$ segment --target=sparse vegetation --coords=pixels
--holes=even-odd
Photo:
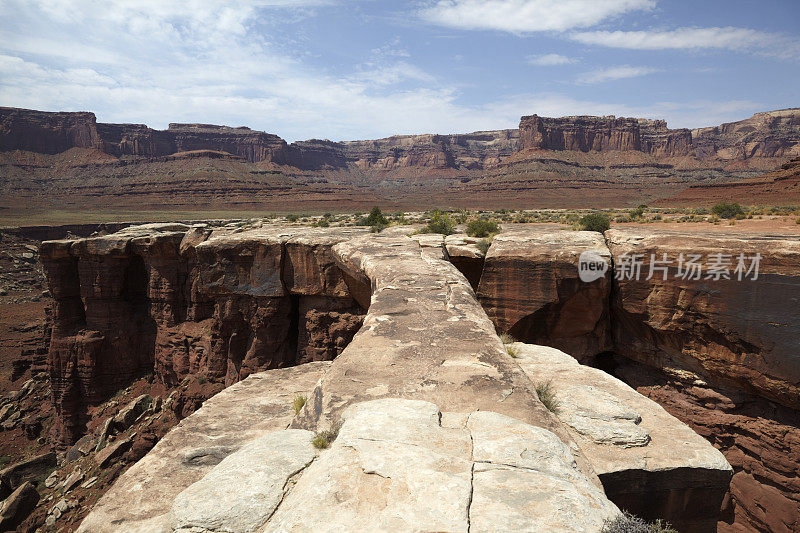
[[[486,238],[494,235],[500,232],[500,226],[493,220],[483,217],[481,217],[470,221],[467,224],[466,232],[469,236],[481,238]]]
[[[307,400],[306,396],[301,395],[297,395],[293,401],[293,409],[296,416],[300,412],[305,404]]]
[[[560,404],[553,389],[552,382],[548,380],[548,381],[536,384],[535,389],[538,397],[548,410],[557,415],[560,409]]]
[[[296,222],[299,220],[299,216],[295,214],[289,214],[286,216],[286,220],[289,222]]]
[[[796,224],[800,225],[800,218],[799,216],[796,220]]]
[[[518,358],[520,354],[518,349],[515,347],[509,344],[510,345],[505,345],[506,350],[510,357],[514,358]]]
[[[455,224],[450,216],[437,210],[433,214],[428,223],[419,233],[436,233],[444,235],[449,235],[453,233],[455,229]]]
[[[603,233],[610,228],[610,217],[605,213],[597,211],[599,212],[590,213],[580,218],[579,223],[581,229],[588,231],[595,231]]]
[[[720,218],[731,219],[745,215],[744,209],[737,203],[727,202],[723,202],[715,205],[712,209],[713,214]]]
[[[8,455],[0,455],[0,467],[2,467],[6,465],[11,461],[11,457]]]
[[[338,435],[339,426],[335,426],[329,430],[320,432],[317,433],[312,441],[313,446],[318,449],[324,449],[328,448]]]
[[[500,333],[499,337],[503,343],[504,344],[510,344],[518,341],[514,338],[514,337],[507,333]]]
[[[366,217],[361,218],[356,225],[366,226],[370,226],[373,233],[378,233],[389,226],[389,220],[384,216],[379,207],[375,206]]]
[[[666,522],[659,519],[653,522],[648,522],[627,512],[623,513],[612,520],[607,520],[604,524],[601,533],[677,533],[677,531]]]
[[[492,242],[488,239],[483,239],[476,243],[476,247],[485,255],[490,247],[491,243]],[[798,224],[800,224],[800,219],[798,219]]]

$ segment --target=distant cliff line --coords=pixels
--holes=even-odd
[[[465,170],[482,169],[495,165],[517,152],[544,150],[587,152],[636,151],[659,157],[689,157],[730,161],[767,157],[788,158],[800,155],[800,112],[798,108],[758,113],[744,120],[701,129],[668,129],[666,121],[637,118],[581,116],[551,118],[534,115],[521,117],[519,128],[458,134],[399,135],[381,139],[337,142],[315,139],[290,143],[276,135],[243,127],[233,127],[205,124],[170,124],[167,130],[156,130],[142,124],[121,124],[99,123],[92,112],[46,112],[0,106],[0,151],[17,150],[53,154],[76,148],[95,149],[112,156],[151,158],[198,150],[215,150],[241,157],[252,163],[267,162],[306,170],[369,169],[390,169],[400,167],[452,168]]]

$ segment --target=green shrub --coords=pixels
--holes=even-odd
[[[800,218],[799,216],[796,220],[796,224],[800,225]]]
[[[491,241],[487,239],[481,239],[477,244],[476,242],[476,247],[485,255],[490,247],[491,243]],[[798,219],[798,224],[800,224],[800,219]]]
[[[551,380],[547,382],[536,384],[535,389],[539,400],[544,404],[547,409],[555,414],[558,414],[560,408],[560,404],[556,397],[555,392],[553,389]]]
[[[482,217],[481,218],[475,219],[468,222],[466,231],[467,235],[474,237],[485,238],[500,232],[500,226],[493,220]]]
[[[600,533],[678,533],[668,523],[659,519],[649,523],[642,519],[627,512],[624,513],[611,520],[606,520]]]
[[[302,395],[299,395],[294,398],[293,403],[293,409],[296,416],[302,409],[307,401],[306,397]]]
[[[744,209],[737,203],[727,202],[723,202],[715,205],[711,210],[713,214],[720,218],[732,219],[740,215],[744,215]]]
[[[321,227],[325,228],[330,226],[328,219],[324,218],[319,220],[312,223],[313,228],[314,227]]]
[[[324,449],[328,448],[338,435],[339,426],[335,426],[331,430],[319,432],[317,433],[312,441],[313,446],[318,449]]]
[[[357,225],[366,226],[381,226],[385,227],[389,225],[389,220],[383,215],[379,207],[375,206],[366,217],[361,217],[357,224]]]
[[[510,357],[514,358],[518,358],[520,354],[518,349],[515,347],[511,345],[505,345],[506,350]]]
[[[419,233],[436,233],[444,235],[449,235],[453,233],[456,225],[449,215],[443,213],[437,210],[433,214],[429,222]]]
[[[289,222],[295,222],[299,220],[299,216],[295,214],[289,214],[286,216],[286,220]]]
[[[581,218],[579,222],[581,229],[588,231],[595,231],[603,233],[610,228],[610,218],[606,213],[600,212],[595,212],[586,215]]]

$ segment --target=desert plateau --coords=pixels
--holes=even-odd
[[[48,533],[485,532],[683,533],[800,532],[800,39],[796,2],[621,0],[277,0],[0,2],[0,532]]]

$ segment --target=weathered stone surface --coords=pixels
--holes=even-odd
[[[337,356],[360,326],[362,311],[352,298],[331,251],[332,245],[368,231],[362,228],[290,228],[232,225],[213,230],[203,225],[151,224],[128,227],[117,233],[93,238],[43,242],[40,252],[56,302],[50,354],[50,372],[57,417],[56,432],[60,445],[71,445],[85,432],[86,406],[97,403],[144,372],[153,371],[166,384],[175,385],[188,374],[203,373],[228,385],[259,371],[314,360],[329,360]]]
[[[615,347],[620,354],[657,368],[676,368],[693,372],[712,382],[732,385],[796,409],[800,407],[800,361],[797,357],[797,332],[800,325],[800,274],[797,267],[800,256],[800,239],[766,236],[756,239],[724,233],[702,235],[667,231],[652,232],[634,228],[607,231],[609,246],[617,262],[624,255],[640,255],[643,264],[640,279],[620,279],[613,303]],[[697,280],[694,275],[680,277],[677,271],[680,253],[688,260],[688,254],[699,254],[706,265]],[[752,274],[739,281],[735,271],[740,253],[746,255],[745,268],[751,267],[751,257],[761,254],[758,277],[753,281]],[[727,274],[731,279],[715,279],[708,269],[715,254],[722,254],[728,263]],[[665,253],[672,261],[666,278],[659,272],[649,280],[647,273],[653,257],[661,259]]]
[[[569,448],[557,437],[548,431],[496,413],[440,413],[436,406],[425,401],[385,398],[352,405],[342,415],[343,424],[333,445],[305,470],[263,531],[310,530],[334,531],[351,529],[355,523],[360,530],[384,531],[513,531],[548,528],[555,530],[562,524],[580,524],[584,531],[599,531],[603,521],[620,512],[579,469]]]
[[[600,233],[536,227],[506,231],[495,237],[487,254],[477,294],[487,313],[499,332],[507,333],[522,341],[553,346],[584,360],[611,348],[609,312],[609,299],[611,288],[610,254]],[[578,271],[579,257],[584,252],[594,254],[609,265],[605,275],[589,283],[580,280]]]
[[[35,488],[34,484],[30,482],[26,482],[21,485],[3,501],[0,507],[0,531],[10,531],[15,530],[20,523],[28,516],[38,503],[39,499],[39,495]]]
[[[294,427],[325,429],[335,423],[346,406],[368,400],[389,397],[414,398],[445,406],[448,411],[469,412],[478,409],[498,411],[565,436],[564,429],[538,400],[529,380],[510,359],[464,277],[446,260],[430,258],[411,238],[377,235],[364,236],[334,246],[340,265],[352,280],[368,280],[372,293],[371,303],[363,326],[324,376],[295,422]]]
[[[174,499],[170,512],[170,524],[173,530],[180,531],[196,528],[201,530],[235,532],[251,532],[264,525],[284,498],[288,479],[300,472],[314,460],[317,452],[311,442],[315,434],[304,430],[289,429],[271,433],[252,441],[225,458],[201,479],[188,487]]]
[[[126,429],[132,425],[144,412],[150,408],[154,401],[151,396],[146,394],[138,397],[133,400],[119,411],[112,419],[114,424],[120,429]]]
[[[558,417],[568,425],[578,445],[600,477],[607,496],[622,508],[649,519],[665,518],[681,530],[715,531],[722,501],[730,481],[732,469],[721,453],[709,443],[654,402],[639,394],[621,381],[600,370],[579,364],[574,358],[553,348],[519,343],[513,343],[518,355],[516,360],[529,377],[537,383],[550,382],[559,406]]]
[[[477,291],[483,270],[486,254],[477,245],[482,239],[461,234],[450,235],[445,238],[445,247],[449,261],[465,276],[474,290]]]
[[[330,363],[317,362],[290,368],[272,370],[251,375],[246,379],[229,387],[205,402],[201,408],[185,419],[162,439],[146,456],[124,473],[97,503],[81,525],[79,531],[88,533],[115,532],[121,528],[128,532],[152,533],[169,530],[168,514],[173,501],[183,490],[198,481],[216,465],[245,444],[274,431],[284,429],[293,418],[292,402],[297,395],[307,395]]]

